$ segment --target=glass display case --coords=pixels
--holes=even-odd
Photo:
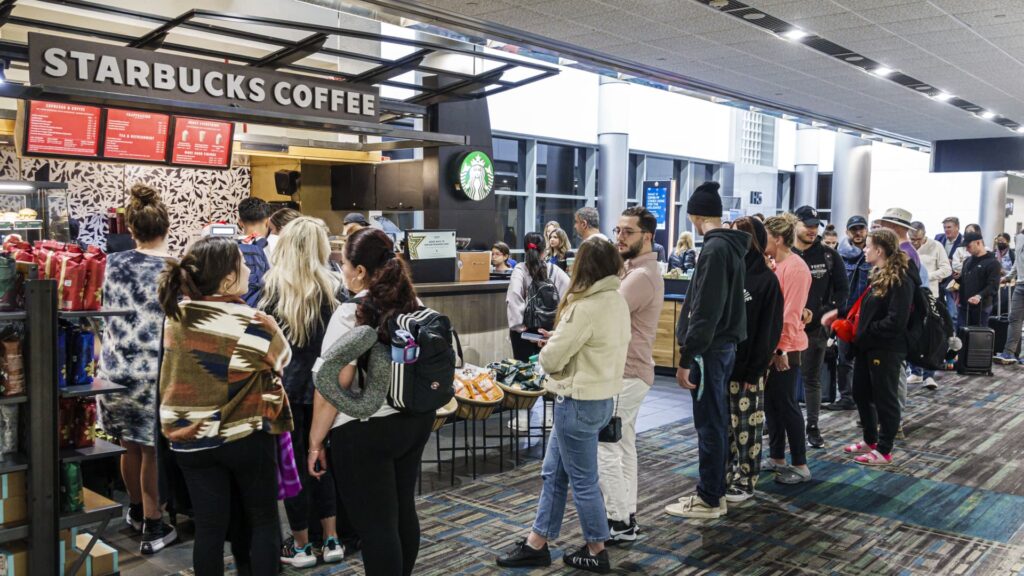
[[[5,237],[10,234],[19,234],[24,241],[33,242],[37,240],[53,240],[61,242],[71,242],[70,217],[67,183],[22,181],[0,181],[0,237]]]

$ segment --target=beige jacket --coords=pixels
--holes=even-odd
[[[612,398],[621,392],[623,385],[622,378],[631,337],[630,314],[626,301],[619,292],[620,282],[618,277],[610,276],[599,281],[580,295],[572,298],[563,311],[559,324],[540,354],[539,362],[548,376],[546,388],[555,394],[580,400],[602,400]]]
[[[931,238],[927,238],[925,243],[917,250],[922,267],[927,271],[929,280],[929,289],[937,299],[939,295],[939,286],[940,282],[951,275],[953,270],[948,256],[942,244]]]

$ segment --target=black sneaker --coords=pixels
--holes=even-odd
[[[831,404],[827,404],[823,406],[824,409],[832,411],[847,411],[856,410],[856,404],[852,399],[844,398],[836,402]]]
[[[177,541],[177,534],[175,529],[161,519],[144,519],[142,539],[140,546],[140,553],[147,555],[154,554]]]
[[[125,523],[136,532],[142,533],[144,516],[142,504],[129,504],[125,511]]]
[[[587,545],[583,545],[578,551],[564,556],[563,560],[566,565],[576,569],[598,573],[611,573],[611,566],[609,556],[606,549],[595,555],[591,554]]]
[[[819,428],[816,426],[808,426],[806,430],[807,442],[811,447],[820,449],[825,447],[825,442],[821,436]]]
[[[525,538],[515,544],[514,548],[503,556],[499,557],[496,562],[498,566],[514,568],[519,567],[548,567],[552,564],[549,547],[546,543],[542,549],[537,550],[529,546]]]
[[[610,538],[605,542],[606,546],[612,546],[622,544],[627,544],[636,541],[637,537],[637,527],[632,521],[628,523],[620,521],[614,521],[609,519],[608,521]]]
[[[636,519],[636,514],[631,512],[630,517],[630,523],[632,527],[633,527],[638,536],[642,532],[641,528],[638,523]]]

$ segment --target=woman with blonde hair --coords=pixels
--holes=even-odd
[[[802,258],[792,253],[792,246],[795,241],[797,217],[790,212],[767,219],[764,225],[768,233],[765,254],[775,262],[775,271],[783,296],[783,324],[781,336],[771,361],[764,396],[766,426],[770,434],[770,457],[766,467],[777,472],[776,481],[785,484],[793,484],[810,481],[811,477],[806,458],[806,441],[803,414],[797,401],[797,381],[802,351],[808,348],[808,338],[805,331],[804,312],[812,282],[812,277],[809,268]],[[785,456],[787,436],[791,455],[791,465],[787,466]]]
[[[675,248],[669,259],[669,270],[680,269],[686,272],[694,270],[696,266],[696,252],[694,249],[694,242],[693,235],[690,231],[685,231],[680,234]]]
[[[324,221],[309,217],[297,217],[279,230],[280,236],[271,258],[271,267],[265,277],[259,308],[276,319],[292,349],[292,362],[284,369],[283,382],[292,407],[295,432],[292,437],[296,461],[304,463],[307,459],[308,439],[312,422],[314,387],[311,370],[320,353],[326,328],[339,303],[337,296],[342,279],[329,269],[330,246]],[[316,566],[317,558],[313,551],[312,540],[322,545],[324,562],[340,562],[345,554],[344,546],[352,548],[357,540],[352,530],[346,526],[345,515],[341,513],[343,537],[340,541],[336,527],[338,513],[333,476],[329,472],[317,481],[311,479],[305,466],[299,465],[298,469],[302,490],[296,497],[285,499],[285,509],[293,536],[283,544],[280,556],[281,562],[299,568]],[[310,513],[315,513],[321,530],[314,530],[316,538],[310,538]]]
[[[869,233],[864,251],[866,261],[873,266],[869,279],[870,287],[863,297],[852,345],[855,351],[853,394],[863,426],[863,441],[844,447],[844,452],[855,456],[856,463],[872,466],[891,465],[893,445],[902,420],[898,392],[900,373],[907,351],[907,329],[915,286],[909,274],[909,258],[900,248],[900,243],[895,233],[884,228]],[[834,311],[822,318],[823,325],[830,326],[837,319]]]
[[[556,228],[551,230],[547,238],[548,246],[547,255],[549,262],[566,271],[568,266],[568,258],[573,256],[569,239],[567,234],[563,228]]]
[[[631,332],[629,307],[619,291],[623,260],[614,245],[600,238],[593,238],[582,243],[577,254],[569,290],[559,304],[553,332],[540,331],[547,339],[538,359],[548,376],[547,389],[557,396],[554,411],[554,423],[542,468],[543,485],[531,532],[496,562],[501,567],[546,567],[552,564],[548,541],[559,537],[570,485],[585,544],[577,551],[564,554],[563,562],[572,568],[607,573],[612,567],[604,544],[610,537],[608,520],[598,478],[598,437],[613,415],[613,398],[622,391],[622,379]]]

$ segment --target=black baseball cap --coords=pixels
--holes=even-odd
[[[963,245],[966,246],[975,241],[979,241],[983,240],[982,235],[974,232],[971,232],[964,235],[963,241]]]
[[[366,219],[362,214],[357,212],[353,212],[345,216],[344,220],[344,224],[346,225],[354,223],[359,224],[363,226],[370,226],[369,222]]]
[[[849,230],[858,227],[867,227],[868,223],[865,217],[861,216],[853,216],[848,219],[846,226],[846,229]]]
[[[800,221],[806,226],[812,227],[816,227],[820,225],[820,221],[816,210],[810,206],[802,206],[795,211],[795,214]]]

